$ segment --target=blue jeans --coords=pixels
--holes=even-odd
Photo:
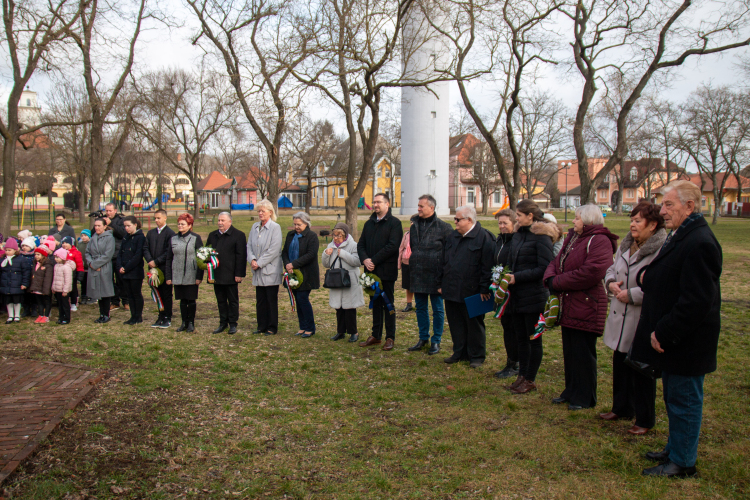
[[[696,462],[699,437],[702,419],[703,389],[704,376],[682,376],[662,372],[663,394],[669,421],[669,435],[666,450],[669,454],[670,461],[681,467],[693,467]]]
[[[427,299],[429,298],[432,305],[433,315],[433,334],[431,342],[440,344],[443,332],[445,315],[442,294],[437,294],[415,293],[416,313],[419,331],[419,339],[425,341],[430,341],[430,320]]]
[[[309,299],[310,290],[300,291],[293,291],[296,303],[296,307],[299,324],[299,329],[310,332],[314,332],[316,327],[315,328],[314,314],[312,306]]]

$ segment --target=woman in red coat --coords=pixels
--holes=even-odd
[[[558,255],[548,266],[544,276],[544,281],[550,292],[560,297],[560,324],[562,328],[562,338],[565,378],[565,389],[559,397],[552,400],[554,404],[569,403],[568,409],[573,410],[594,407],[596,403],[597,366],[596,341],[603,333],[607,315],[608,302],[603,280],[608,269],[612,264],[618,237],[603,226],[604,220],[600,209],[594,205],[585,205],[577,208],[573,228],[569,232]]]

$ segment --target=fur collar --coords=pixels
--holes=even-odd
[[[563,236],[563,232],[557,224],[546,222],[537,221],[532,224],[530,229],[533,234],[541,235],[545,235],[549,236],[552,240],[553,244],[560,240]]]
[[[667,236],[666,230],[662,227],[652,235],[637,252],[636,261],[637,262],[650,255],[658,251],[662,246]],[[633,242],[632,234],[629,231],[625,236],[620,246],[621,255],[622,254],[629,250]]]

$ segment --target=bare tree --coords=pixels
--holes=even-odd
[[[3,195],[0,201],[0,233],[9,234],[15,195],[17,172],[15,157],[19,143],[20,138],[43,127],[61,123],[49,122],[38,124],[24,124],[19,121],[19,101],[23,92],[31,78],[40,67],[51,69],[55,68],[55,54],[68,29],[78,21],[80,14],[80,5],[69,0],[60,0],[51,2],[6,0],[3,4],[3,30],[1,43],[11,67],[11,80],[6,112],[4,117],[0,117],[0,134],[3,140]]]
[[[208,73],[206,68],[202,67],[194,74],[181,70],[170,70],[144,75],[136,84],[139,100],[139,113],[136,124],[137,131],[145,136],[175,170],[184,173],[190,180],[195,200],[194,213],[198,215],[197,188],[214,136],[223,128],[232,126],[235,118],[234,92],[221,82],[220,77]],[[166,132],[160,137],[151,126],[159,122]]]
[[[471,171],[473,176],[468,179],[462,179],[462,182],[474,183],[478,185],[482,199],[482,205],[481,214],[487,215],[489,208],[489,202],[494,193],[502,188],[503,184],[496,170],[496,165],[489,146],[485,142],[481,142],[474,147],[470,158],[472,165]]]
[[[653,2],[649,0],[583,0],[576,3],[572,10],[562,9],[574,24],[572,44],[575,66],[583,79],[584,85],[574,127],[574,141],[581,184],[581,203],[587,203],[595,199],[596,188],[616,165],[620,164],[628,155],[628,116],[650,81],[660,71],[680,66],[690,57],[719,53],[749,45],[750,39],[746,35],[750,6],[740,1],[730,5],[720,0],[703,2],[698,6],[693,6],[693,0]],[[602,169],[592,176],[589,168],[584,136],[585,124],[595,95],[598,90],[597,84],[605,77],[607,72],[626,72],[633,77],[633,87],[617,114],[616,127],[616,142],[612,154]]]
[[[684,106],[684,120],[679,141],[679,147],[688,153],[698,168],[702,178],[702,184],[706,184],[704,177],[711,180],[713,187],[714,203],[713,224],[717,223],[720,212],[724,189],[730,172],[730,167],[722,153],[724,142],[730,142],[742,124],[739,118],[743,112],[740,108],[743,103],[728,87],[713,88],[709,86],[702,86],[692,94]]]

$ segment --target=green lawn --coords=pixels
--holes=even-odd
[[[285,298],[280,296],[280,335],[270,337],[251,335],[255,325],[254,291],[248,282],[241,285],[240,333],[234,337],[209,334],[218,322],[211,286],[202,284],[195,335],[121,325],[128,313],[117,311],[108,326],[92,324],[98,313],[95,305],[82,307],[69,326],[21,324],[1,327],[0,355],[58,361],[107,370],[108,376],[4,486],[7,498],[467,498],[740,498],[750,496],[750,441],[750,311],[750,221],[723,219],[714,229],[725,250],[723,324],[717,372],[706,377],[704,415],[698,462],[699,478],[687,480],[645,479],[639,473],[650,464],[641,457],[646,451],[661,449],[666,441],[667,421],[659,388],[656,427],[645,437],[631,437],[625,431],[632,422],[605,423],[596,417],[611,406],[611,351],[599,342],[599,404],[596,409],[574,412],[549,403],[563,388],[563,369],[559,328],[545,333],[545,353],[538,379],[539,392],[513,397],[493,375],[505,362],[500,321],[487,318],[488,359],[483,369],[472,370],[465,364],[447,366],[441,361],[452,349],[447,324],[440,356],[405,352],[416,339],[416,314],[398,312],[396,349],[389,353],[329,339],[336,327],[325,288],[312,294],[319,333],[308,341],[295,336],[296,318]],[[627,232],[627,218],[608,216],[607,225],[619,236]],[[372,321],[364,307],[358,315],[361,336],[366,337]],[[146,322],[156,317],[153,302],[147,302]],[[237,217],[235,225],[247,231],[252,223]],[[334,220],[313,220],[313,226],[334,225]],[[397,291],[397,308],[404,307],[404,291]],[[279,219],[284,231],[292,225],[290,217]],[[205,237],[210,229],[202,223],[195,228]]]

